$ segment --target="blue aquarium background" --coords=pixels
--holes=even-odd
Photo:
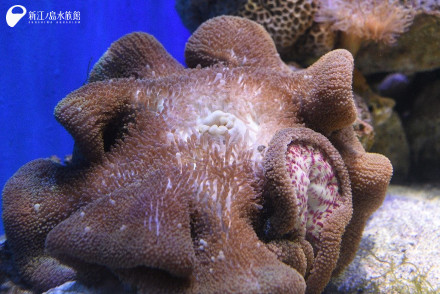
[[[111,43],[126,34],[135,31],[141,31],[153,34],[173,56],[182,64],[184,47],[190,33],[183,25],[174,7],[175,0],[112,1],[36,1],[2,0],[0,4],[1,17],[0,34],[0,63],[1,67],[0,100],[0,186],[3,187],[8,179],[24,164],[34,159],[48,157],[55,155],[62,159],[72,152],[73,142],[72,138],[54,118],[53,109],[58,102],[72,91],[82,86],[86,81],[88,73],[94,64],[107,49]],[[27,11],[23,18],[13,27],[8,26],[5,19],[8,9],[15,5],[23,5]],[[66,18],[66,12],[79,12],[79,23],[59,23],[59,19]],[[36,20],[28,20],[33,17],[47,19],[43,22]],[[15,8],[12,12],[21,13],[20,8]],[[52,11],[52,18],[58,19],[48,23]],[[0,234],[5,233],[1,223]]]

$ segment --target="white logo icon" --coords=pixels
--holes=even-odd
[[[26,13],[26,8],[23,6],[19,5],[15,5],[11,7],[10,7],[6,15],[6,20],[7,24],[11,27],[14,27],[18,22]],[[22,13],[12,13],[12,10],[17,7],[19,7],[22,11]]]

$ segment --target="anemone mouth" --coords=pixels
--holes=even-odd
[[[207,132],[212,135],[223,135],[228,132],[234,135],[234,132],[243,133],[245,128],[244,124],[234,115],[230,113],[224,112],[220,110],[215,110],[207,116],[199,121],[197,127],[200,133],[204,133]]]
[[[278,239],[306,239],[314,246],[319,243],[321,233],[330,218],[337,212],[341,206],[351,205],[351,195],[350,182],[345,165],[338,151],[325,136],[310,129],[302,127],[281,130],[277,133],[269,144],[264,164],[266,183],[263,194],[264,202],[264,223],[261,236],[267,241]]]
[[[263,201],[263,208],[258,222],[255,227],[258,236],[280,261],[295,269],[307,280],[311,277],[315,277],[320,264],[327,264],[322,270],[331,272],[338,257],[340,244],[345,229],[351,217],[352,211],[350,179],[344,162],[339,152],[325,136],[310,129],[301,126],[292,128],[283,129],[276,133],[270,142],[264,158],[264,170],[265,182],[262,195]]]
[[[320,231],[324,226],[323,222],[332,214],[335,209],[339,207],[342,200],[336,171],[332,166],[331,162],[323,150],[309,144],[300,144],[292,143],[287,147],[286,158],[286,168],[288,177],[294,194],[296,198],[298,210],[298,228],[305,228],[306,232],[306,239],[314,242],[319,240]]]
[[[201,135],[207,133],[215,137],[223,137],[228,134],[233,141],[236,141],[240,138],[244,138],[251,146],[256,140],[256,135],[259,131],[259,125],[253,120],[251,116],[241,119],[235,114],[230,112],[226,112],[218,109],[209,113],[205,116],[197,119],[196,128]]]

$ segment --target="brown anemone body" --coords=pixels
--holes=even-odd
[[[209,21],[198,29],[187,43],[186,56],[190,69],[184,69],[150,36],[141,32],[128,35],[113,43],[91,72],[91,83],[70,94],[57,105],[54,116],[75,138],[75,150],[71,164],[64,166],[49,160],[36,160],[22,167],[8,182],[3,192],[3,215],[7,237],[23,280],[35,289],[44,290],[73,278],[92,279],[97,271],[102,275],[110,272],[141,292],[226,293],[317,293],[323,290],[339,259],[342,266],[349,262],[360,238],[365,219],[383,199],[391,168],[386,158],[368,154],[350,136],[356,115],[351,89],[353,59],[346,50],[335,50],[307,69],[291,73],[279,59],[275,46],[262,27],[250,21],[234,17],[220,17]],[[318,238],[312,245],[304,237],[304,230],[295,222],[289,234],[266,240],[258,233],[264,220],[265,188],[267,169],[273,162],[265,151],[278,150],[278,173],[283,173],[285,143],[296,141],[291,137],[284,137],[287,141],[271,140],[275,134],[286,134],[286,130],[308,130],[298,132],[298,145],[318,138],[314,146],[330,153],[340,184],[340,209],[326,220]],[[353,191],[354,215],[361,215],[360,220],[352,220],[344,236],[344,229],[351,215],[350,182]],[[378,199],[372,208],[365,197]],[[280,200],[294,199],[295,195],[287,193]],[[283,210],[274,212],[278,219],[283,219]],[[344,243],[345,236],[354,243]]]

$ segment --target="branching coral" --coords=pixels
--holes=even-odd
[[[327,54],[308,69],[293,72],[280,60],[274,44],[263,27],[251,21],[235,17],[217,17],[202,25],[189,39],[185,53],[188,69],[175,62],[153,37],[142,33],[129,34],[114,43],[95,66],[90,76],[90,83],[69,94],[55,107],[55,117],[75,138],[74,154],[68,166],[44,158],[28,163],[9,180],[3,191],[3,216],[9,245],[14,255],[14,261],[25,283],[39,292],[74,278],[97,284],[101,279],[117,278],[140,293],[165,292],[198,293],[320,293],[335,271],[339,271],[350,262],[357,248],[366,219],[382,202],[392,171],[389,161],[381,155],[366,153],[355,136],[351,125],[357,117],[351,88],[353,59],[347,50],[336,50]]]
[[[412,6],[403,5],[397,0],[390,0],[380,1],[372,0],[368,1],[352,0],[321,0],[320,7],[316,17],[315,21],[319,22],[332,23],[332,30],[344,32],[341,38],[341,47],[349,49],[355,56],[360,46],[362,41],[370,41],[381,42],[387,45],[391,45],[395,43],[399,35],[407,31],[412,22],[415,15],[415,11]]]

